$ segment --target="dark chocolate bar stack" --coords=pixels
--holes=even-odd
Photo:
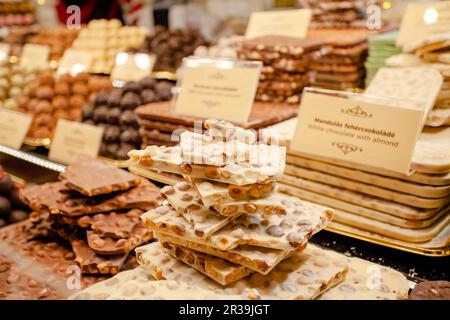
[[[175,72],[181,64],[183,58],[192,55],[197,47],[208,44],[202,35],[196,30],[182,30],[180,29],[170,30],[163,26],[159,25],[155,27],[154,35],[147,37],[142,46],[137,49],[138,52],[150,53],[158,55],[156,61],[154,68],[155,71],[162,71]]]
[[[314,58],[319,59],[322,42],[318,39],[299,39],[290,37],[278,36],[264,36],[244,41],[240,44],[238,52],[238,58],[244,60],[263,61],[263,67],[260,80],[257,91],[256,98],[257,101],[273,102],[284,102],[298,104],[303,88],[308,86],[307,67],[310,60]]]
[[[171,90],[173,85],[170,81],[152,79],[148,77],[143,79],[138,82],[132,81],[128,82],[121,88],[116,88],[110,93],[102,92],[97,95],[92,103],[87,104],[83,109],[83,122],[90,124],[104,127],[104,131],[103,142],[100,149],[100,155],[106,157],[117,160],[126,160],[128,152],[141,146],[143,140],[145,144],[150,139],[156,134],[151,130],[142,129],[139,133],[139,126],[137,118],[134,111],[136,107],[148,103],[160,101],[167,101],[172,97]]]
[[[148,242],[153,239],[152,233],[148,231],[140,221],[139,216],[146,210],[153,208],[158,205],[160,198],[159,189],[148,181],[123,170],[112,167],[99,160],[84,156],[80,157],[60,175],[60,181],[38,185],[28,186],[21,191],[21,197],[30,207],[34,212],[30,214],[28,224],[23,228],[29,239],[56,239],[70,245],[74,257],[74,261],[78,264],[82,274],[97,275],[108,275],[115,274],[123,269],[129,255],[135,247]]]
[[[314,29],[343,29],[366,28],[368,19],[367,12],[368,5],[376,5],[380,6],[382,1],[380,0],[323,0],[319,1],[315,0],[298,0],[299,5],[303,8],[312,9],[312,19],[310,27]]]
[[[323,39],[326,49],[321,57],[314,57],[308,66],[310,86],[336,90],[343,90],[355,88],[364,88],[365,70],[364,63],[367,56],[368,46],[368,35],[365,31],[349,30],[312,30],[309,35],[310,38],[317,39]]]

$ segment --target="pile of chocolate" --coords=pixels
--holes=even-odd
[[[337,29],[362,28],[367,28],[368,18],[367,8],[371,5],[376,5],[381,8],[381,0],[346,0],[342,1],[332,0],[323,0],[319,1],[313,0],[298,0],[299,4],[304,8],[311,9],[313,15],[310,27],[314,29]]]
[[[310,37],[323,40],[326,47],[322,56],[318,57],[314,57],[308,66],[311,86],[336,90],[342,90],[354,88],[364,88],[365,70],[364,63],[366,59],[368,50],[368,37],[366,32],[354,30],[314,30],[310,32]]]
[[[157,71],[166,71],[175,72],[181,64],[183,58],[192,55],[197,47],[208,44],[199,32],[194,30],[183,30],[179,29],[173,30],[169,30],[163,26],[156,26],[154,35],[147,38],[138,50],[140,52],[157,54],[157,59],[154,68]]]
[[[142,131],[142,139],[140,134],[138,121],[134,109],[141,105],[158,101],[166,101],[172,98],[171,91],[173,84],[167,81],[150,78],[145,78],[137,82],[132,81],[127,83],[121,88],[116,88],[111,92],[100,92],[95,98],[93,102],[86,105],[83,109],[83,122],[90,124],[104,127],[104,133],[103,142],[100,149],[100,155],[110,158],[120,160],[124,160],[128,158],[127,153],[132,150],[140,147],[143,139],[144,144],[148,142],[148,138],[145,131]]]
[[[319,58],[322,42],[317,39],[301,39],[279,36],[265,36],[243,41],[241,44],[238,53],[238,57],[243,60],[254,60],[263,62],[263,67],[256,96],[256,100],[261,101],[278,102],[299,103],[301,94],[304,87],[308,85],[307,66],[312,58]]]
[[[102,18],[97,20],[92,20],[88,23],[87,27],[82,29],[73,43],[72,47],[76,49],[89,51],[93,58],[91,64],[87,70],[92,73],[99,73],[110,74],[115,63],[116,55],[120,52],[126,51],[129,48],[138,48],[143,42],[147,33],[145,28],[130,26],[123,26],[120,20],[115,19],[107,20]]]
[[[49,56],[49,61],[54,60],[59,60],[63,55],[64,51],[68,48],[70,48],[74,40],[78,34],[78,29],[70,29],[63,27],[59,27],[57,28],[43,28],[35,35],[29,37],[27,42],[29,43],[48,46],[50,51]]]
[[[39,31],[39,26],[35,25],[30,26],[22,26],[18,27],[10,28],[8,34],[4,37],[3,41],[8,44],[9,44],[11,48],[10,55],[16,57],[21,55],[22,48],[25,43],[27,43],[27,39],[31,36],[35,34]]]
[[[81,73],[74,77],[67,74],[57,78],[49,71],[39,75],[37,80],[29,85],[27,95],[19,97],[16,102],[18,111],[33,115],[33,121],[27,137],[40,139],[52,137],[56,127],[57,119],[63,119],[77,121],[81,121],[81,110],[92,94],[104,90],[109,90],[112,86],[109,78],[97,76],[92,76],[86,73]]]
[[[0,27],[7,27],[16,26],[31,25],[35,20],[34,13],[35,9],[35,5],[30,1],[23,0],[19,1],[4,1],[0,2]]]
[[[148,181],[123,170],[112,167],[99,160],[81,155],[72,165],[68,166],[60,176],[60,181],[41,185],[27,186],[20,192],[20,196],[34,212],[30,214],[29,221],[25,229],[29,239],[46,238],[70,243],[75,259],[79,266],[82,274],[93,274],[106,275],[115,274],[121,270],[129,255],[135,247],[148,242],[153,238],[152,233],[143,226],[139,218],[143,211],[153,208],[159,203],[159,189]]]
[[[26,94],[26,86],[32,82],[36,79],[37,70],[24,70],[20,68],[18,64],[4,63],[3,65],[0,65],[0,106],[11,109],[16,107],[16,99],[20,96]]]
[[[24,187],[18,183],[14,183],[9,175],[4,172],[2,167],[0,165],[0,228],[6,226],[4,225],[15,223],[23,220],[28,217],[28,209],[24,203],[20,200],[19,195],[19,190]]]

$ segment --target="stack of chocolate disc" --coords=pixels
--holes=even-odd
[[[322,42],[318,39],[301,39],[279,36],[265,36],[243,41],[239,44],[238,57],[243,60],[254,60],[263,62],[263,67],[259,84],[256,96],[256,100],[260,101],[277,102],[285,102],[298,104],[303,88],[308,85],[307,69],[308,63],[313,57],[319,58],[317,51],[321,48]]]
[[[381,0],[347,0],[343,1],[329,0],[322,1],[310,0],[298,0],[298,2],[302,8],[307,8],[312,10],[312,19],[310,27],[314,29],[342,29],[363,28],[367,28],[369,19],[368,14],[368,7],[371,5],[381,5]]]
[[[309,79],[311,86],[329,89],[340,90],[355,88],[364,88],[365,71],[364,64],[367,55],[368,43],[368,36],[366,32],[362,31],[324,30],[313,30],[309,33],[309,37],[314,38],[322,39],[324,43],[324,52],[321,56],[317,56],[308,64],[309,75]]]
[[[112,167],[96,159],[85,156],[81,156],[60,175],[60,182],[47,183],[42,185],[29,185],[21,191],[21,196],[34,212],[30,215],[28,224],[23,227],[29,239],[50,238],[70,244],[76,261],[80,268],[82,274],[99,274],[106,275],[115,274],[122,269],[130,253],[135,247],[151,240],[153,236],[140,222],[139,217],[143,211],[155,207],[159,200],[159,189],[147,181],[126,171]]]
[[[320,297],[324,299],[354,298],[367,289],[364,285],[368,279],[363,270],[372,264],[306,244],[309,238],[326,226],[333,216],[330,209],[281,194],[276,191],[276,181],[284,172],[285,148],[256,143],[255,133],[222,121],[206,120],[204,125],[207,130],[204,134],[187,131],[180,136],[180,145],[173,147],[150,147],[130,152],[130,166],[139,166],[143,170],[159,170],[183,175],[186,180],[176,185],[164,187],[161,192],[166,201],[159,207],[142,214],[141,219],[160,241],[136,248],[136,256],[140,267],[118,276],[110,282],[103,282],[93,286],[74,296],[75,299],[153,299],[156,291],[159,299],[211,299],[311,299]],[[406,298],[408,289],[406,278],[396,271],[384,268],[382,286],[365,293],[364,298]],[[135,290],[123,290],[130,285]],[[148,281],[151,277],[159,281]]]

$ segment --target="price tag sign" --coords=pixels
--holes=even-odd
[[[44,45],[30,44],[26,44],[23,49],[22,54],[20,60],[20,67],[24,69],[29,69],[33,70],[44,69],[48,68],[48,59],[50,51],[48,46]]]
[[[9,110],[4,109],[0,109],[0,144],[18,150],[21,146],[24,140],[32,122],[32,117],[28,115],[21,113]]]
[[[291,37],[302,38],[306,37],[311,19],[312,14],[310,9],[297,9],[295,10],[281,10],[257,12],[251,14],[245,35],[246,38],[252,38],[269,35],[289,36]]]
[[[4,43],[0,43],[0,62],[3,62],[8,60],[10,53],[10,49],[11,49],[9,44]]]
[[[450,1],[442,1],[438,2],[409,3],[403,17],[397,41],[399,47],[411,42],[420,42],[433,35],[444,33],[448,33],[450,30]]]
[[[65,164],[69,164],[74,161],[77,156],[81,154],[93,157],[97,156],[102,141],[103,133],[103,128],[71,121],[59,119],[57,125],[55,133],[49,154],[49,159]]]
[[[57,75],[70,74],[74,76],[82,72],[86,72],[89,68],[93,60],[93,56],[92,52],[86,50],[82,50],[74,49],[70,48],[65,51],[63,57],[61,58],[57,72]]]
[[[117,54],[115,64],[111,74],[111,79],[115,81],[138,81],[145,77],[150,76],[156,61],[156,55],[152,54],[138,53],[134,54],[122,52]]]
[[[183,59],[183,74],[182,78],[176,86],[182,90],[174,97],[174,108],[176,113],[203,118],[214,118],[243,124],[247,123],[250,114],[257,88],[262,67],[262,62],[244,61],[235,61],[223,59],[208,59],[191,57]]]
[[[422,122],[423,110],[391,105],[390,100],[355,94],[351,94],[328,90],[312,90],[308,88],[304,91],[299,112],[297,125],[291,145],[291,149],[300,153],[352,162],[376,167],[404,174],[409,174],[411,161],[415,146]]]

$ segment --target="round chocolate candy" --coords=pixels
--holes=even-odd
[[[139,141],[140,137],[138,131],[134,129],[127,129],[120,134],[120,141],[124,143],[127,143],[134,144]]]
[[[10,176],[5,174],[1,179],[0,182],[0,195],[3,195],[9,197],[10,194],[13,189],[14,183],[11,178]]]
[[[125,160],[129,158],[128,155],[128,153],[136,148],[135,146],[130,144],[122,143],[120,146],[119,150],[116,153],[116,158],[120,160]]]
[[[86,104],[82,109],[82,114],[83,120],[91,119],[93,117],[94,109],[92,105],[88,104]]]
[[[0,196],[0,217],[5,218],[9,214],[11,210],[11,206],[10,202],[6,197]]]
[[[59,81],[55,86],[54,91],[56,95],[60,95],[65,96],[70,94],[70,87],[68,83],[63,81]]]
[[[126,83],[125,84],[122,89],[124,93],[133,92],[138,94],[141,90],[142,88],[140,84],[138,82],[134,81],[130,81]]]
[[[103,137],[106,142],[110,143],[115,142],[119,140],[120,132],[120,128],[117,126],[109,126],[105,129],[104,134],[104,136]]]
[[[157,101],[157,99],[156,95],[154,91],[150,89],[146,89],[141,92],[141,95],[143,104],[151,103]]]
[[[43,100],[50,100],[52,99],[54,94],[53,89],[49,86],[44,86],[37,89],[36,94],[37,98]]]
[[[14,223],[22,221],[28,218],[28,214],[26,211],[20,210],[13,210],[9,215],[9,221],[10,223]]]
[[[83,122],[83,123],[95,126],[96,124],[94,120],[92,119],[88,119],[84,121]]]
[[[120,90],[115,90],[109,95],[108,100],[108,106],[112,108],[116,107],[120,107],[122,98],[122,91]]]
[[[127,126],[125,125],[136,127],[138,127],[137,117],[134,111],[132,110],[125,110],[121,115],[119,119],[119,124],[122,126]]]
[[[121,101],[121,107],[124,109],[134,109],[143,103],[142,102],[141,96],[133,92],[127,92],[123,97]]]
[[[157,80],[153,78],[149,77],[146,77],[139,81],[139,83],[141,86],[143,90],[148,89],[153,89],[157,82]]]
[[[0,228],[4,227],[5,225],[6,227],[6,221],[4,219],[0,218]],[[0,271],[1,273],[1,268]]]
[[[119,144],[115,143],[111,143],[113,144],[107,144],[106,147],[106,155],[113,157],[117,154],[117,152],[119,149]]]
[[[160,100],[165,101],[170,99],[172,95],[171,90],[172,86],[173,86],[170,82],[166,81],[161,81],[156,84],[155,89],[156,94],[159,99]]]
[[[34,109],[36,113],[51,113],[53,109],[51,104],[49,101],[45,100],[40,100],[35,107],[35,109]]]
[[[113,124],[114,125],[119,123],[119,119],[122,112],[120,108],[114,107],[116,108],[113,108],[109,109],[109,111],[107,115],[107,120],[109,124]]]
[[[72,91],[74,94],[78,94],[84,97],[85,96],[87,96],[89,92],[89,88],[88,87],[85,83],[81,82],[75,82],[72,87]]]
[[[109,111],[109,108],[105,105],[101,105],[94,108],[93,119],[97,122],[106,122],[107,120],[107,115]]]
[[[109,97],[109,93],[105,91],[102,91],[98,93],[95,98],[95,105],[97,106],[102,105],[106,105],[108,103]]]

